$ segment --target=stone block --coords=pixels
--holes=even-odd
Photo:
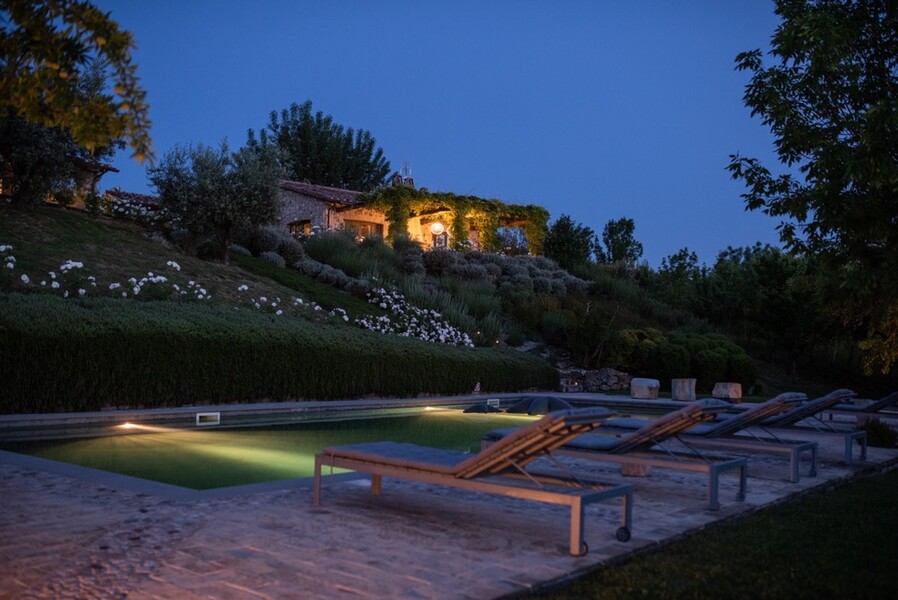
[[[630,382],[630,397],[636,399],[657,399],[660,387],[660,383],[657,379],[643,378],[633,378]]]
[[[725,382],[719,382],[715,384],[712,393],[713,398],[729,400],[737,403],[741,401],[742,395],[741,383]]]
[[[632,463],[622,463],[620,466],[621,475],[625,477],[649,477],[651,474],[651,466],[642,464]]]
[[[695,401],[696,399],[695,389],[696,383],[696,379],[692,378],[680,378],[671,380],[671,396],[673,400],[686,401]]]

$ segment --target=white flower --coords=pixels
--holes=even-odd
[[[175,271],[180,271],[181,269],[180,265],[177,262],[173,261],[167,261],[166,265],[173,269],[177,270]]]
[[[46,281],[44,280],[42,280],[40,284],[42,286],[46,286]]]
[[[27,274],[22,274],[20,279],[21,279],[22,282],[27,284],[28,282],[29,284],[30,280]]]
[[[96,277],[92,275],[90,277],[89,275],[87,279],[92,282],[96,280]]]
[[[8,251],[13,249],[13,246],[11,245],[0,245],[0,252]]]
[[[56,273],[52,271],[51,270],[48,274],[50,275],[51,279],[56,279]]]
[[[275,314],[279,316],[283,314],[283,311],[279,309],[280,310],[277,310]]]
[[[260,298],[260,302],[265,303],[267,302],[267,297],[263,296],[261,297]]]
[[[132,292],[136,295],[138,295],[139,294],[141,290],[140,286],[135,286],[132,288]]]
[[[61,286],[60,285],[57,281],[53,281],[51,284],[51,288],[56,289],[57,289]]]
[[[123,291],[122,291],[121,295],[123,296],[121,297],[127,297],[127,292]]]
[[[66,291],[64,291],[64,298],[68,298],[69,297],[69,293],[66,289]]]
[[[83,296],[86,292],[86,290],[82,288],[79,288],[78,291],[79,296]]]
[[[114,290],[122,286],[118,283],[113,283],[109,285],[109,290]]]
[[[248,286],[245,284],[241,284],[243,285],[238,286],[237,291],[246,291],[248,290]]]

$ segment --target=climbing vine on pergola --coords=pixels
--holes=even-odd
[[[520,226],[531,254],[541,254],[546,233],[549,214],[545,208],[534,205],[519,205],[507,204],[497,200],[442,192],[434,193],[405,186],[390,186],[360,197],[370,207],[382,210],[391,225],[388,239],[392,239],[394,231],[407,231],[409,218],[443,212],[449,213],[451,221],[449,228],[456,248],[461,250],[468,237],[468,232],[472,225],[479,233],[481,250],[494,252],[499,250],[498,228],[508,226]]]

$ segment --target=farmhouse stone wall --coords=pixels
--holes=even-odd
[[[328,222],[328,215],[329,207],[319,200],[290,190],[280,189],[280,195],[281,209],[278,224],[279,228],[286,230],[291,222],[309,220],[312,227],[318,227],[323,230],[333,225]]]

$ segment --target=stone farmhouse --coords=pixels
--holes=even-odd
[[[426,188],[415,189],[411,178],[402,179],[397,173],[385,189],[395,192],[400,196],[412,196],[405,225],[410,240],[420,243],[425,249],[451,247],[456,241],[451,236],[464,233],[466,246],[475,249],[489,249],[488,244],[481,244],[500,227],[526,227],[533,217],[544,227],[547,214],[541,207],[519,207],[495,201],[461,197],[464,207],[462,211],[452,194],[430,194]],[[294,235],[310,235],[314,233],[339,229],[351,231],[360,239],[372,235],[387,238],[393,226],[388,217],[388,207],[382,202],[377,202],[377,195],[303,182],[282,180],[280,186],[281,211],[276,226]],[[144,207],[159,204],[157,197],[111,189],[105,193],[107,198]],[[463,227],[452,227],[461,212],[464,223]],[[488,222],[481,216],[487,213],[493,214],[492,220]]]

